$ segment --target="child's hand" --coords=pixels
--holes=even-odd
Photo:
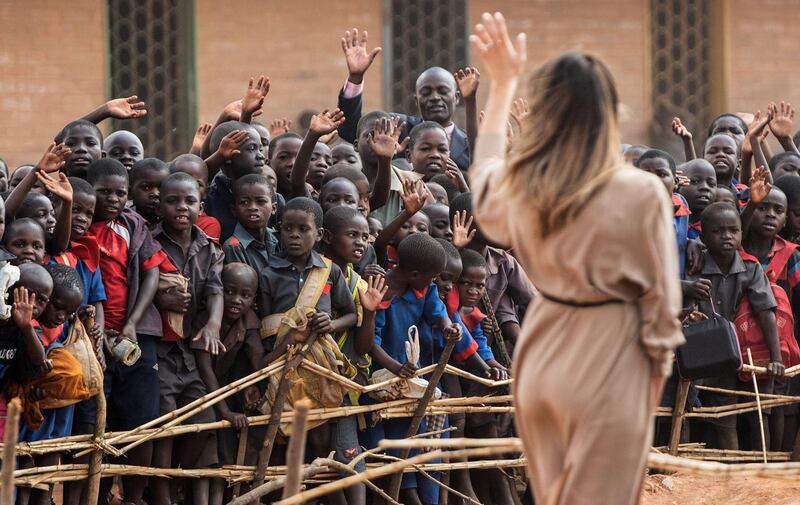
[[[214,356],[218,355],[219,353],[223,353],[227,350],[219,338],[219,327],[213,327],[206,325],[201,328],[193,339],[195,342],[200,341],[203,345],[203,350]]]
[[[27,394],[27,400],[34,402],[38,402],[43,400],[47,397],[47,393],[42,387],[34,386],[29,391]],[[51,360],[45,360],[45,363],[49,363],[49,369],[46,369],[46,364],[37,371],[42,375],[43,375],[52,370],[52,364]]]
[[[248,426],[249,422],[246,415],[242,413],[236,413],[229,410],[221,414],[221,417],[226,421],[231,423],[235,429],[240,430]]]
[[[132,119],[144,117],[147,113],[145,102],[139,101],[138,96],[134,95],[129,97],[113,99],[107,102],[106,103],[106,109],[109,116],[116,119]]]
[[[447,327],[443,329],[443,336],[447,342],[459,342],[462,336],[462,332],[461,327],[457,324],[452,324]]]
[[[165,290],[161,290],[156,293],[154,300],[157,307],[161,310],[165,310],[170,312],[183,313],[187,312],[192,300],[191,294],[186,291],[180,290],[176,287],[172,287]]]
[[[785,367],[783,363],[779,360],[775,361],[771,361],[766,368],[767,368],[767,372],[768,376],[773,377],[782,377],[785,371]]]
[[[262,108],[264,100],[270,89],[270,78],[261,74],[254,86],[254,79],[252,76],[249,80],[248,86],[242,101],[241,110],[243,114],[248,114],[252,116],[254,113]]]
[[[252,411],[256,408],[261,399],[261,393],[257,386],[252,385],[254,386],[250,386],[244,390],[243,399],[246,410]]]
[[[780,139],[785,138],[790,138],[793,133],[793,120],[795,113],[794,108],[788,103],[781,101],[780,106],[771,102],[769,105],[770,116],[773,118],[769,121],[769,128],[776,138]]]
[[[382,48],[378,46],[368,53],[366,46],[368,35],[367,31],[362,31],[359,37],[359,30],[354,28],[352,32],[348,30],[345,35],[341,40],[342,49],[345,55],[347,65],[349,74],[349,81],[355,84],[359,84],[363,81],[363,76],[369,68],[377,55],[381,52]]]
[[[488,378],[498,381],[508,379],[510,376],[508,369],[495,360],[491,359],[485,362],[489,367],[489,374]]]
[[[418,369],[416,365],[410,362],[406,362],[395,370],[391,371],[397,376],[405,379],[409,379],[414,377],[417,370]]]
[[[464,210],[454,213],[452,230],[453,234],[452,242],[455,247],[460,250],[466,247],[472,240],[477,232],[477,228],[472,228],[474,219],[472,215],[467,216],[467,212]]]
[[[754,171],[750,181],[750,201],[755,204],[762,202],[768,195],[772,188],[772,186],[768,181],[768,174],[767,170],[764,166],[760,166]]]
[[[402,182],[402,190],[401,197],[405,211],[410,215],[413,215],[420,211],[428,199],[428,191],[421,179],[415,182],[407,179]]]
[[[463,99],[472,98],[479,87],[480,74],[476,67],[467,67],[459,70],[453,74],[457,84],[459,93]]]
[[[330,314],[323,312],[317,312],[309,320],[311,331],[315,332],[320,335],[329,334],[333,333],[334,330]]]
[[[374,263],[366,266],[363,270],[363,276],[368,278],[370,277],[374,277],[381,276],[385,278],[386,272],[381,266],[376,263]]]
[[[13,297],[12,316],[15,324],[19,328],[26,328],[30,326],[33,318],[32,314],[36,303],[36,293],[31,293],[24,287],[18,287],[14,289]]]
[[[309,127],[309,131],[314,133],[321,137],[322,136],[336,131],[339,126],[344,123],[345,119],[344,114],[339,108],[332,109],[334,110],[325,109],[319,114],[312,116]]]
[[[207,122],[201,124],[197,129],[192,142],[192,146],[190,152],[194,154],[199,154],[201,152],[203,144],[206,138],[211,131],[212,127],[212,124]]]
[[[37,170],[47,173],[55,172],[61,169],[65,165],[65,161],[72,153],[71,149],[67,148],[63,143],[56,145],[55,143],[51,143],[38,163],[36,167]]]
[[[462,193],[469,192],[469,187],[463,175],[463,173],[454,161],[449,157],[444,158],[445,166],[445,174]]]
[[[338,135],[338,130],[334,130],[326,135],[322,135],[318,140],[319,142],[330,145],[330,144]]]
[[[688,283],[685,288],[685,295],[696,300],[710,300],[711,296],[712,282],[708,279],[700,279]]]
[[[692,134],[687,127],[683,125],[679,117],[674,117],[672,121],[672,130],[674,134],[684,140],[690,140],[693,138]]]
[[[682,187],[689,186],[690,184],[690,179],[685,175],[683,171],[678,170],[675,177],[676,181],[675,189],[676,191]]]
[[[398,118],[381,118],[375,123],[373,131],[368,138],[368,143],[375,153],[378,158],[391,159],[396,153],[405,149],[405,144],[401,147],[398,143],[399,137],[402,131],[403,125]]]
[[[489,74],[490,78],[496,85],[517,80],[524,69],[526,61],[526,36],[521,32],[513,43],[510,39],[503,14],[497,13],[493,14],[484,13],[479,24],[475,28],[475,33],[470,36],[470,41],[474,51],[479,55]]]
[[[222,140],[218,149],[218,152],[223,159],[228,160],[232,159],[240,154],[240,149],[248,139],[250,134],[245,130],[235,130],[226,135]]]
[[[286,133],[290,131],[292,124],[292,120],[285,118],[278,118],[271,121],[268,128],[270,133],[271,138]]]
[[[113,343],[110,344],[112,348],[119,342],[124,339],[130,340],[138,345],[138,338],[136,332],[136,328],[134,324],[129,322],[125,324]]]
[[[385,295],[388,290],[388,286],[385,281],[385,277],[381,276],[369,276],[367,282],[368,286],[366,290],[359,293],[361,305],[365,311],[375,312],[382,301]]]
[[[48,191],[66,203],[71,203],[73,199],[73,190],[66,174],[62,172],[58,172],[57,176],[58,180],[56,181],[53,177],[42,171],[38,171],[36,174],[37,178]]]
[[[686,249],[686,273],[689,275],[696,275],[701,271],[704,265],[704,245],[698,240],[688,239]]]

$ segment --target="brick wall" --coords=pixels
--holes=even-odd
[[[6,160],[11,168],[26,163],[36,162],[55,135],[66,123],[91,110],[105,100],[105,59],[104,4],[103,0],[75,0],[65,3],[42,0],[31,0],[23,2],[0,1],[0,116],[0,156]]]

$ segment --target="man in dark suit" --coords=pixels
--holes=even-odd
[[[400,118],[405,124],[401,137],[405,138],[412,128],[423,121],[433,121],[439,123],[446,130],[450,143],[450,157],[465,174],[470,164],[469,142],[466,132],[454,124],[452,118],[458,99],[458,89],[454,76],[442,67],[431,67],[424,71],[416,81],[416,100],[421,117],[395,113],[391,114]],[[374,48],[369,54],[366,49],[367,33],[356,30],[345,32],[342,44],[348,66],[349,76],[339,95],[338,106],[344,113],[345,121],[338,129],[339,136],[351,143],[355,141],[357,136],[357,124],[362,115],[363,99],[363,77],[381,48]]]

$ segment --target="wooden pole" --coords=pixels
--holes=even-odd
[[[438,383],[442,376],[456,342],[451,340],[448,340],[430,379],[427,387],[423,395],[418,404],[405,438],[412,437],[416,435],[427,407],[432,397]],[[399,472],[392,475],[390,482],[388,494],[395,500],[398,500],[401,485],[402,473]],[[404,460],[408,458],[411,449],[402,449],[399,457]]]
[[[487,292],[485,290],[480,301],[482,301],[491,325],[493,335],[497,344],[497,348],[499,357],[503,366],[510,369],[512,365],[511,355],[508,352],[504,339],[502,335],[502,331],[496,319],[495,312]]]
[[[287,457],[286,461],[287,471],[286,482],[283,488],[282,500],[297,494],[301,491],[303,462],[305,454],[307,423],[308,412],[311,406],[311,402],[306,398],[295,402],[294,407],[295,411],[292,426],[292,431],[287,450]]]
[[[14,472],[16,465],[16,445],[18,437],[21,407],[21,403],[18,398],[14,398],[7,404],[7,415],[3,440],[2,465],[0,468],[0,491],[2,498],[2,504],[8,504],[10,505],[14,503]]]
[[[97,414],[96,415],[94,433],[94,441],[98,445],[95,451],[91,453],[89,465],[86,498],[85,505],[93,505],[98,503],[99,492],[102,473],[101,464],[102,466],[103,451],[100,445],[104,437],[107,412],[107,406],[104,391],[102,390],[95,397]]]
[[[258,502],[260,498],[268,494],[281,488],[286,483],[286,477],[280,477],[255,487],[245,494],[230,501],[227,505],[245,505]],[[323,466],[316,466],[312,464],[302,471],[302,479],[308,479],[321,472],[327,471],[327,467]]]
[[[756,375],[755,369],[751,371],[751,372],[755,395],[756,395],[757,408],[761,441],[762,445],[763,463],[767,464],[767,450],[765,442],[765,433],[763,420],[763,416]],[[750,366],[754,366],[750,347],[747,348],[748,359]]]
[[[673,408],[671,434],[669,444],[669,454],[673,455],[677,455],[686,406],[686,403],[691,382],[690,380],[683,379],[679,379],[677,388],[675,404]]]

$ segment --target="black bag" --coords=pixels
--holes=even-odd
[[[719,314],[715,313],[707,320],[685,324],[682,331],[687,342],[677,348],[677,363],[680,376],[687,379],[697,379],[720,376],[736,372],[742,368],[742,360],[737,337],[733,324]]]

